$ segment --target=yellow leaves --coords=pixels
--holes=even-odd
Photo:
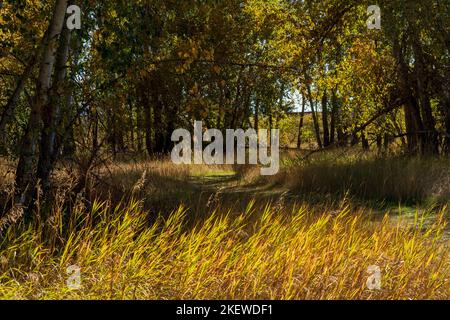
[[[208,116],[210,108],[208,108],[208,104],[206,100],[204,98],[200,97],[194,97],[188,102],[186,110],[187,112],[192,114],[196,116],[202,116],[200,117],[205,118]]]
[[[192,58],[198,58],[199,54],[200,47],[200,43],[197,41],[191,39],[185,44],[184,44],[178,52],[178,56],[185,59]]]
[[[139,74],[140,78],[144,78],[146,76],[147,72],[145,69],[141,69],[139,72]]]
[[[189,53],[187,52],[179,51],[178,54],[179,57],[182,58],[187,58],[189,57]]]
[[[200,92],[199,91],[198,83],[195,83],[193,87],[190,89],[189,93],[192,95],[196,95]]]
[[[206,108],[202,110],[200,114],[201,118],[203,119],[207,118],[207,117],[209,113],[209,109]]]
[[[191,49],[191,54],[193,57],[197,57],[198,55],[198,48],[195,46],[193,46],[189,49]]]
[[[211,61],[214,60],[214,49],[210,49],[212,50],[206,50],[203,52],[203,56],[205,60]]]
[[[199,58],[200,54],[200,43],[197,41],[190,39],[187,43],[181,46],[180,50],[177,51],[177,53],[178,57],[182,60],[182,64],[176,67],[176,72],[181,74],[184,73],[189,70],[190,67],[193,62]]]
[[[214,73],[219,74],[221,71],[221,67],[217,65],[215,65],[211,68]]]
[[[175,67],[175,71],[179,74],[181,74],[185,73],[188,69],[188,67],[184,65],[179,66]]]

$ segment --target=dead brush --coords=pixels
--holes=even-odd
[[[140,178],[133,187],[132,190],[132,195],[135,195],[142,191],[144,189],[146,181],[147,170],[145,169],[143,172],[141,177]]]
[[[221,200],[221,194],[225,188],[225,187],[221,186],[223,187],[219,187],[215,192],[211,194],[207,201],[206,206],[207,208],[211,208],[215,207],[219,205]]]

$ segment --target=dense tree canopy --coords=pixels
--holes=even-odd
[[[316,149],[361,144],[366,150],[375,142],[380,150],[396,143],[406,154],[437,154],[450,152],[450,135],[449,2],[440,0],[422,1],[380,1],[382,28],[370,30],[366,27],[368,1],[210,0],[183,1],[151,0],[116,1],[64,0],[46,1],[6,0],[0,6],[0,41],[2,49],[0,56],[0,152],[18,160],[16,181],[19,201],[25,202],[32,198],[31,187],[39,180],[45,186],[50,185],[49,177],[56,163],[63,159],[86,158],[91,164],[103,153],[114,155],[121,152],[145,152],[152,156],[169,152],[172,147],[171,132],[180,127],[192,129],[193,120],[202,120],[210,129],[282,127],[281,120],[296,111],[300,112],[300,127],[286,132],[301,147],[304,113],[311,114]],[[68,30],[66,9],[71,3],[81,7],[82,29]]]

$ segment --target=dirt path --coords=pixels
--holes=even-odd
[[[199,189],[203,193],[215,194],[220,195],[222,200],[235,201],[248,201],[252,199],[264,203],[276,201],[282,197],[286,197],[290,191],[286,188],[273,186],[262,183],[245,184],[236,173],[220,173],[214,174],[198,176],[191,176],[189,180],[192,185]],[[296,198],[291,193],[291,199]]]

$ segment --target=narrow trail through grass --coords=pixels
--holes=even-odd
[[[284,206],[290,207],[306,201],[310,201],[314,204],[319,203],[324,203],[324,198],[328,201],[327,205],[334,202],[326,195],[322,195],[318,194],[315,196],[311,194],[305,195],[297,194],[284,185],[274,185],[266,182],[264,180],[246,184],[242,182],[239,173],[231,171],[218,171],[202,174],[194,174],[189,176],[189,182],[203,194],[210,195],[219,194],[222,200],[232,201],[254,201],[258,204],[264,205],[268,203],[280,203],[280,198]],[[358,201],[358,199],[349,199],[354,206],[367,212],[381,220],[386,213],[390,215],[392,224],[403,223],[406,225],[414,225],[419,217],[423,216],[425,228],[431,225],[439,211],[434,209],[434,205],[429,206],[418,204],[414,205],[390,202],[379,202]],[[446,228],[444,239],[450,239],[450,225]]]

